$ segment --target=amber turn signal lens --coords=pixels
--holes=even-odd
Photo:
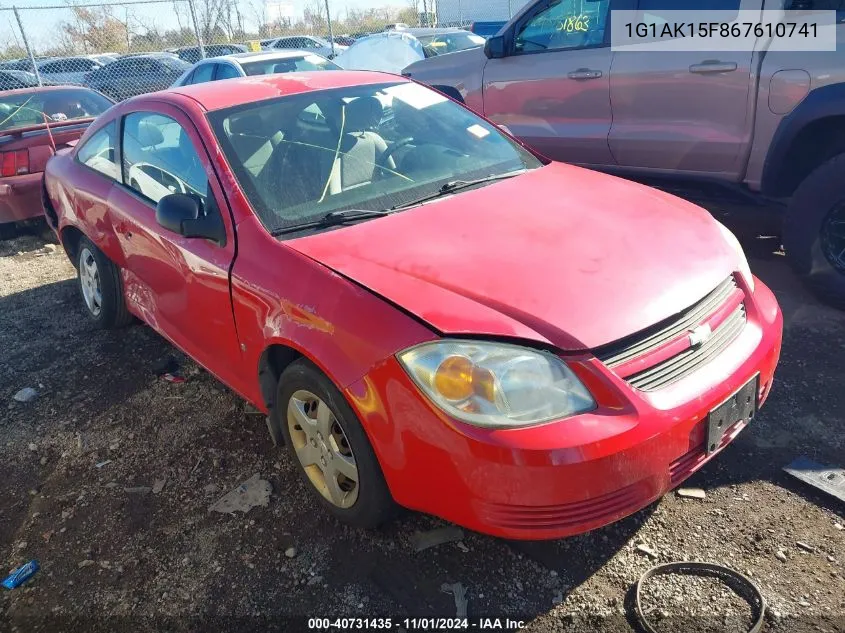
[[[433,385],[437,392],[444,398],[451,401],[462,401],[473,395],[473,374],[474,364],[464,356],[450,356],[443,360],[437,369],[434,376]]]

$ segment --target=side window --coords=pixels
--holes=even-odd
[[[561,0],[538,13],[524,23],[516,35],[514,46],[516,52],[531,52],[603,46],[609,10],[609,0]]]
[[[115,180],[120,180],[120,167],[117,161],[115,149],[116,131],[116,122],[113,121],[94,134],[79,148],[76,157],[79,162]]]
[[[164,196],[173,193],[182,193],[195,196],[204,202],[208,195],[208,181],[200,158],[189,136],[179,123],[169,117],[160,114],[145,112],[138,112],[127,115],[124,120],[123,135],[123,181],[131,188],[155,204]]]
[[[137,60],[132,59],[128,59],[121,62],[117,62],[106,67],[112,72],[109,74],[119,75],[124,74],[138,74],[139,66]]]
[[[217,72],[214,80],[220,80],[241,77],[240,73],[232,66],[228,64],[217,64]]]
[[[64,64],[61,62],[51,62],[41,66],[39,69],[40,72],[49,73],[54,73],[65,72],[62,69]]]
[[[93,70],[94,68],[98,66],[95,61],[87,58],[84,58],[76,60],[71,60],[72,72],[80,72]]]
[[[190,84],[196,84],[203,83],[212,81],[214,73],[215,64],[211,63],[206,63],[197,67],[194,72]]]

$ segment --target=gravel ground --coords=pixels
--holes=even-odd
[[[554,542],[514,543],[466,532],[462,540],[415,552],[414,533],[445,526],[439,519],[409,513],[379,531],[365,532],[345,527],[315,508],[286,454],[272,446],[262,417],[151,330],[139,325],[117,332],[94,331],[84,317],[72,267],[62,252],[31,235],[0,244],[0,557],[8,570],[35,557],[43,568],[25,587],[0,593],[0,631],[295,630],[306,628],[301,616],[390,616],[397,622],[410,616],[455,616],[455,599],[442,585],[460,582],[467,589],[468,615],[522,620],[531,631],[631,631],[632,583],[655,562],[702,560],[725,564],[753,578],[768,601],[765,631],[845,631],[845,506],[788,477],[780,469],[799,454],[829,464],[845,465],[845,314],[821,306],[803,291],[769,241],[750,242],[753,271],[776,291],[785,313],[785,342],[773,394],[753,424],[715,460],[684,485],[705,489],[705,499],[685,499],[672,494],[628,519],[586,535]],[[739,631],[751,611],[715,580],[655,579],[646,594],[663,630]],[[209,504],[256,472],[273,486],[269,504],[235,516],[208,512]],[[175,358],[187,382],[171,384],[158,376]],[[25,386],[39,391],[33,402],[17,403],[12,397]]]

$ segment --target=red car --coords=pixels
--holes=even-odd
[[[266,76],[200,84],[131,99],[97,120],[72,152],[54,157],[47,166],[45,212],[78,270],[81,293],[92,320],[106,328],[142,319],[269,416],[271,431],[283,438],[321,503],[342,520],[365,527],[380,523],[399,505],[432,514],[481,532],[518,539],[554,538],[590,530],[629,515],[675,487],[725,447],[749,423],[769,393],[780,350],[782,316],[772,292],[752,276],[736,238],[700,208],[666,194],[607,175],[546,161],[458,103],[414,82],[381,73],[339,72]]]
[[[45,164],[55,151],[77,141],[94,118],[108,109],[114,103],[99,93],[80,87],[37,87],[7,91],[0,94],[0,239],[13,235],[15,223],[43,217],[41,197],[42,193],[41,181]]]

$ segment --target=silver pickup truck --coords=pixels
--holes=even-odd
[[[465,103],[550,158],[601,169],[686,195],[708,206],[711,201],[754,205],[776,219],[790,263],[823,300],[845,308],[845,0],[539,0],[529,3],[481,48],[423,60],[408,66],[403,73]],[[836,51],[793,52],[775,51],[761,37],[752,51],[719,53],[611,50],[610,10],[637,10],[643,15],[673,9],[709,11],[836,10]],[[582,17],[580,29],[566,28],[571,16]]]

